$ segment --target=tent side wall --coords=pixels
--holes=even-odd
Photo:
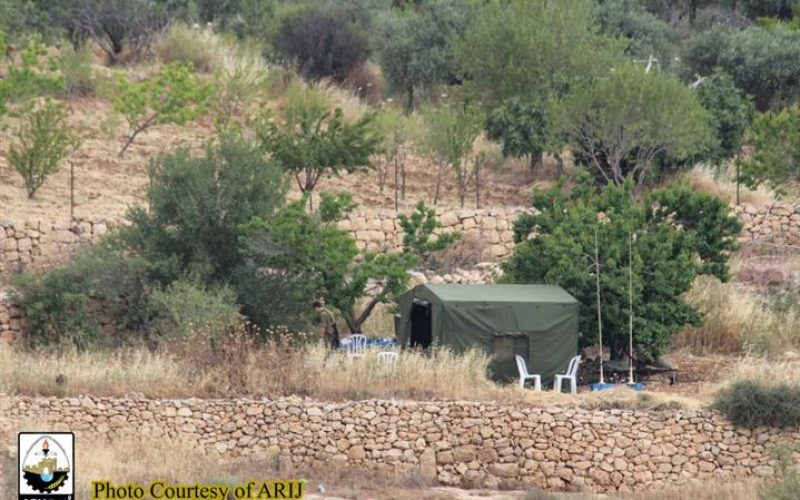
[[[474,347],[493,357],[491,365],[493,378],[500,380],[518,377],[514,354],[525,356],[530,372],[540,374],[544,384],[551,384],[555,374],[563,373],[571,357],[576,354],[578,347],[578,333],[579,303],[569,296],[562,302],[462,301],[444,301],[426,285],[419,285],[405,294],[402,301],[402,317],[400,322],[399,341],[406,348],[410,343],[412,326],[410,318],[411,309],[415,298],[430,302],[432,315],[432,341],[438,345],[449,347],[459,353]]]

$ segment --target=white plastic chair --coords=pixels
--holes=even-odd
[[[397,352],[385,351],[384,352],[380,352],[377,356],[379,363],[384,364],[392,364],[396,363],[398,356]]]
[[[526,363],[523,357],[519,355],[515,355],[516,362],[519,373],[519,383],[520,387],[524,389],[525,380],[530,379],[534,379],[534,390],[541,391],[541,376],[537,374],[531,374],[528,372]]]
[[[349,338],[349,342],[347,346],[348,353],[350,357],[362,357],[366,349],[367,339],[366,335],[360,334],[352,334]]]
[[[559,374],[555,375],[554,386],[554,390],[560,393],[562,389],[562,381],[566,379],[570,381],[570,387],[572,395],[577,393],[577,371],[582,357],[578,355],[570,359],[566,372],[563,374]]]

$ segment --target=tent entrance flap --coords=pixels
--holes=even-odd
[[[410,346],[415,347],[428,348],[432,342],[432,319],[430,302],[426,301],[421,301],[415,300],[411,307],[410,316],[411,329]]]
[[[490,365],[490,369],[493,375],[496,380],[507,380],[516,378],[518,372],[516,366],[515,356],[520,355],[527,363],[529,359],[530,347],[529,336],[522,332],[510,332],[508,333],[495,333],[492,346],[493,355]]]

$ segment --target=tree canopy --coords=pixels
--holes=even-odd
[[[606,76],[600,78],[591,85],[581,84],[559,103],[558,127],[567,137],[581,159],[592,168],[603,182],[621,185],[628,176],[633,176],[640,185],[645,179],[654,159],[659,153],[678,158],[689,157],[713,145],[710,115],[699,103],[695,94],[676,78],[658,71],[647,71],[640,65],[629,62],[616,67]]]
[[[635,203],[632,196],[633,183],[629,180],[618,186],[610,185],[598,191],[589,175],[584,173],[570,192],[565,192],[563,183],[546,190],[535,190],[533,203],[539,213],[522,215],[514,224],[516,247],[512,256],[503,266],[503,281],[514,283],[540,283],[559,284],[581,302],[580,328],[582,346],[597,343],[596,272],[600,273],[603,340],[610,350],[612,358],[618,359],[628,354],[629,290],[629,269],[633,280],[634,356],[643,360],[652,360],[664,352],[675,332],[684,325],[699,323],[699,313],[680,298],[689,289],[696,275],[702,272],[727,273],[727,253],[719,250],[731,248],[740,227],[725,208],[725,203],[706,194],[693,192],[688,188],[671,188],[644,204]],[[692,209],[692,217],[683,217]],[[687,220],[691,222],[684,226],[678,224]]]

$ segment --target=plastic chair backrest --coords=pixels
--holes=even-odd
[[[367,338],[364,334],[354,334],[350,336],[350,342],[349,347],[351,351],[356,352],[360,352],[366,350]]]
[[[398,356],[396,352],[385,351],[378,353],[378,358],[379,362],[386,363],[396,363]]]
[[[569,377],[573,377],[576,375],[579,364],[581,359],[581,355],[573,356],[570,361],[565,375]]]
[[[526,363],[523,357],[517,354],[515,357],[516,363],[519,371],[522,376],[527,376],[529,375]]]

